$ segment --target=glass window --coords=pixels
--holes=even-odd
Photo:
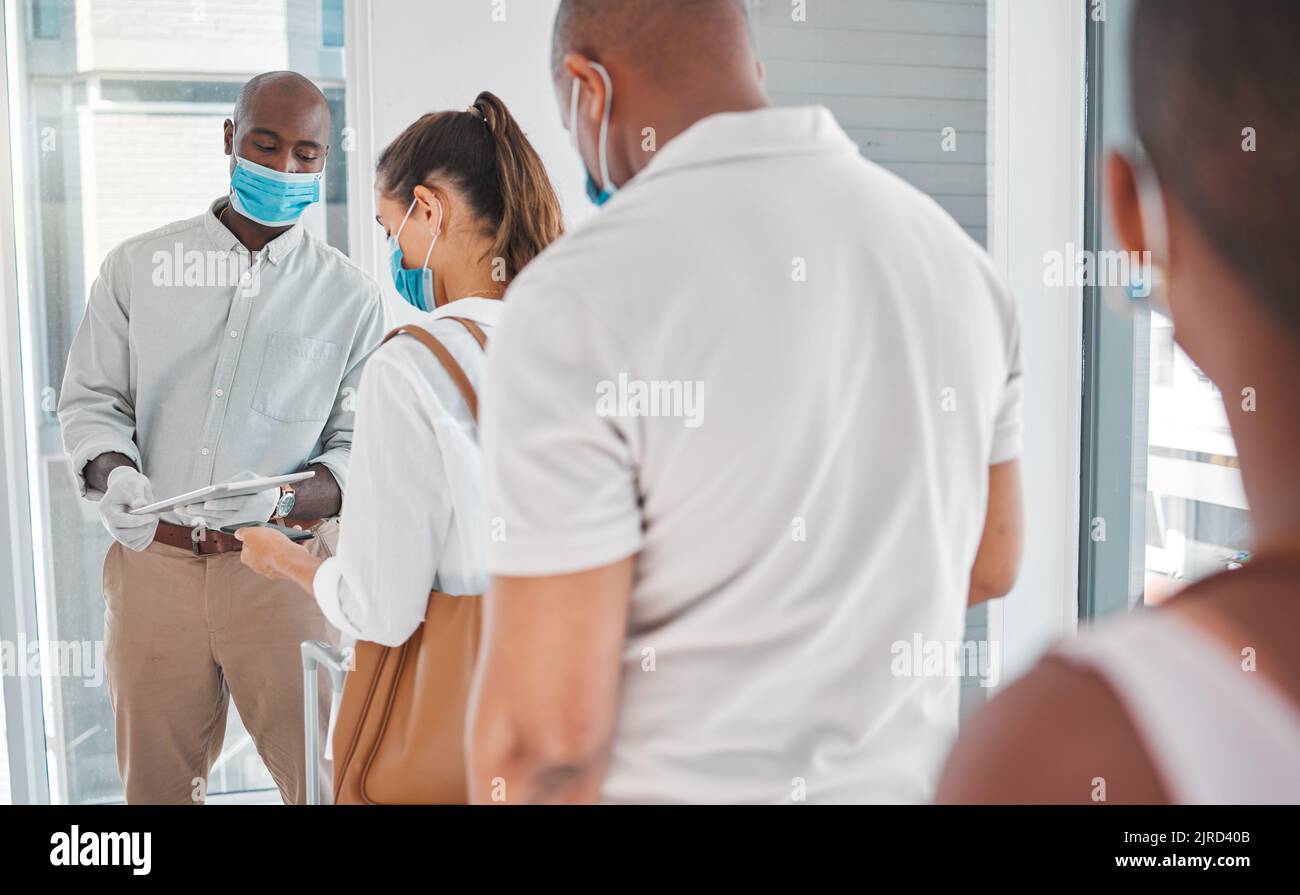
[[[4,700],[0,697],[0,805],[11,805],[10,784],[10,777],[8,763],[8,756],[7,739],[5,727],[5,715]]]
[[[61,30],[60,11],[60,0],[30,0],[30,34],[35,39],[59,39]]]
[[[322,0],[322,46],[329,48],[340,48],[344,46],[344,31],[345,27],[344,10],[344,0]]]
[[[9,84],[19,212],[18,248],[25,277],[18,300],[24,325],[24,389],[36,408],[27,436],[38,616],[41,641],[86,650],[92,673],[70,678],[45,663],[43,690],[51,800],[74,803],[118,801],[123,797],[115,756],[113,716],[102,677],[103,634],[102,559],[110,542],[91,505],[79,500],[54,411],[69,346],[84,309],[88,289],[107,252],[123,240],[173,221],[193,217],[228,190],[228,158],[223,155],[222,125],[244,80],[262,70],[294,69],[314,79],[326,93],[334,112],[334,157],[328,169],[325,212],[314,226],[335,246],[347,252],[346,171],[341,148],[345,119],[341,38],[330,44],[317,16],[291,17],[300,6],[212,0],[197,5],[135,0],[52,0],[21,4],[17,14],[29,20],[8,31],[12,78]],[[232,705],[224,751],[208,782],[211,794],[265,789],[272,784]]]
[[[1086,618],[1166,600],[1191,582],[1247,560],[1251,533],[1234,443],[1218,390],[1174,342],[1171,322],[1142,299],[1134,299],[1128,283],[1098,278],[1085,289],[1084,512],[1081,528],[1081,614]],[[1113,148],[1136,152],[1135,126],[1131,118],[1127,61],[1128,23],[1133,11],[1133,0],[1111,0],[1102,16],[1089,14],[1089,58],[1088,249],[1097,254],[1118,251],[1103,190],[1105,155]]]

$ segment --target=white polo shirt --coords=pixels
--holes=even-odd
[[[988,466],[1016,458],[1021,448],[1021,367],[1017,310],[985,254],[934,201],[864,158],[825,108],[774,108],[708,117],[674,140],[592,220],[531,263],[511,289],[487,364],[482,428],[489,515],[505,536],[488,544],[489,572],[509,576],[552,575],[600,567],[636,553],[637,571],[625,646],[618,721],[602,797],[617,802],[921,801],[928,798],[958,722],[958,678],[900,672],[897,645],[961,640],[969,579],[985,518]]]

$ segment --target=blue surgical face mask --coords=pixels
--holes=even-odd
[[[606,88],[605,103],[599,135],[598,151],[601,183],[597,183],[590,171],[586,171],[586,188],[589,199],[598,207],[606,204],[618,190],[609,173],[608,158],[608,135],[612,106],[612,82],[607,71],[600,63],[591,62],[591,66],[604,80]],[[574,148],[579,148],[578,133],[578,110],[581,88],[581,81],[574,77],[571,98],[570,130]]]
[[[287,173],[253,163],[235,154],[235,168],[231,177],[231,205],[237,213],[250,220],[271,227],[289,226],[297,222],[308,207],[321,200],[323,172],[303,173]]]
[[[440,201],[436,200],[439,212],[438,224],[425,259],[420,268],[413,270],[405,269],[403,263],[403,253],[400,245],[399,238],[415,207],[417,200],[413,200],[397,233],[388,238],[390,265],[397,293],[410,304],[420,310],[426,312],[432,310],[436,304],[432,270],[427,267],[432,253],[440,235],[443,211]]]

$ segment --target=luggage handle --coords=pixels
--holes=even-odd
[[[319,743],[319,714],[317,669],[323,666],[327,670],[332,688],[331,701],[331,715],[337,714],[351,657],[348,653],[334,649],[324,641],[303,641],[300,647],[303,667],[305,744],[307,805],[321,805],[321,791]]]

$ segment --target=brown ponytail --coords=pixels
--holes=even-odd
[[[428,185],[439,179],[449,182],[463,194],[484,225],[485,235],[494,238],[488,257],[503,259],[507,281],[512,281],[529,262],[563,233],[563,219],[559,201],[539,156],[503,102],[492,93],[482,92],[468,111],[430,113],[421,117],[381,153],[377,165],[377,180],[381,191],[387,196],[409,203],[416,185]]]

